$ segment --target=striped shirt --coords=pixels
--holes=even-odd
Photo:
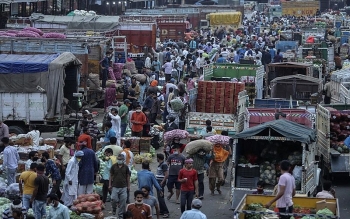
[[[14,219],[13,215],[11,214],[13,213],[11,207],[6,209],[5,210],[2,215],[2,218],[5,219]],[[21,211],[24,217],[25,218],[26,218],[27,212],[26,208],[27,207],[23,206]]]

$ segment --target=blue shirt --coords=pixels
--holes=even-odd
[[[81,149],[84,153],[84,155],[79,163],[79,170],[78,177],[78,181],[80,185],[86,185],[93,184],[94,182],[94,175],[98,170],[96,157],[94,151],[88,148],[84,147],[85,148]]]
[[[116,133],[111,127],[106,133],[104,138],[104,142],[107,143],[111,142],[110,141],[111,136],[112,137],[116,137]]]
[[[46,176],[49,176],[50,175],[53,180],[61,180],[61,177],[60,172],[58,168],[53,160],[49,159],[45,164],[46,174]]]
[[[204,214],[200,211],[196,209],[190,209],[192,210],[187,210],[181,215],[180,219],[207,219],[206,215]]]
[[[50,207],[49,212],[46,218],[49,219],[70,219],[70,216],[69,209],[65,206],[60,203],[59,203],[57,207]]]
[[[216,62],[217,63],[226,63],[226,59],[223,57],[219,57]]]
[[[105,166],[104,170],[102,174],[102,179],[107,180],[111,179],[110,178],[110,170],[112,166],[112,160],[110,159],[106,161],[104,161],[106,166]]]
[[[151,188],[150,195],[153,195],[153,185],[158,191],[161,190],[162,190],[155,176],[151,171],[143,169],[137,173],[138,184],[138,188],[140,191],[143,186],[148,186]]]

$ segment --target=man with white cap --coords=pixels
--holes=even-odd
[[[73,205],[73,200],[77,199],[78,187],[78,183],[79,163],[80,161],[84,155],[84,151],[76,151],[74,156],[68,162],[65,174],[65,178],[63,186],[63,191],[64,191],[62,196],[61,199],[64,203],[65,206],[70,207]]]
[[[202,201],[198,199],[194,199],[191,204],[192,208],[191,210],[187,210],[181,215],[180,219],[207,219],[206,215],[199,210],[202,206]]]
[[[21,218],[25,218],[27,213],[26,207],[22,205],[22,203],[20,199],[15,199],[17,200],[14,200],[12,204],[11,204],[9,208],[5,209],[3,213],[2,214],[1,218],[6,219]]]

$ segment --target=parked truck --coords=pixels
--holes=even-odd
[[[0,120],[9,126],[10,133],[23,134],[27,132],[30,124],[36,125],[39,130],[43,132],[52,132],[57,131],[59,127],[71,125],[75,123],[75,117],[71,118],[66,114],[70,112],[75,112],[79,110],[79,101],[78,86],[80,71],[83,64],[72,53],[66,52],[59,54],[40,54],[30,55],[8,54],[0,54]]]
[[[320,167],[322,170],[322,174],[324,178],[330,179],[336,175],[333,174],[340,173],[350,173],[350,159],[349,148],[344,144],[344,140],[350,135],[348,121],[350,117],[350,106],[343,103],[338,104],[320,105],[317,106],[316,115],[317,145],[317,151],[320,161]]]
[[[52,54],[66,52],[72,52],[82,63],[80,79],[80,85],[79,92],[83,92],[84,99],[91,107],[97,104],[104,101],[104,93],[100,90],[92,90],[88,89],[87,82],[89,78],[89,73],[100,74],[100,66],[99,62],[103,59],[105,52],[110,48],[115,48],[115,44],[119,44],[119,48],[126,44],[125,41],[125,37],[112,37],[108,38],[102,37],[97,37],[75,36],[74,39],[55,39],[21,38],[8,38],[4,37],[0,38],[1,42],[0,47],[0,53],[7,54],[19,54],[23,55],[38,54]],[[121,38],[122,42],[118,42]],[[72,35],[67,37],[72,37]]]
[[[297,193],[308,195],[313,195],[316,191],[318,171],[317,161],[315,163],[316,139],[316,134],[315,130],[300,124],[282,118],[275,120],[274,112],[271,116],[264,117],[265,122],[262,120],[255,120],[255,122],[264,122],[264,123],[245,129],[234,136],[234,143],[232,159],[231,180],[231,192],[232,208],[235,208],[239,202],[238,197],[242,197],[245,193],[252,193],[255,189],[259,180],[265,182],[265,192],[272,192],[276,183],[276,175],[279,171],[278,167],[280,160],[290,160],[293,166],[292,167],[293,174],[296,180],[296,189]],[[252,123],[252,118],[249,123]]]
[[[201,28],[207,29],[205,28],[211,28],[212,30],[216,30],[214,29],[222,27],[231,28],[236,28],[240,27],[242,20],[242,13],[240,12],[214,12],[216,13],[211,13],[206,16],[208,22],[207,25],[204,25],[204,21],[202,19],[201,22]]]
[[[298,17],[303,16],[315,16],[318,9],[319,11],[320,7],[320,2],[318,1],[283,1],[285,2],[281,2],[282,10],[282,15],[289,15]]]

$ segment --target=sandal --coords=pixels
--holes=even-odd
[[[167,197],[167,200],[170,200],[174,193],[170,193]]]
[[[164,213],[163,218],[169,218],[169,214],[165,214]]]

